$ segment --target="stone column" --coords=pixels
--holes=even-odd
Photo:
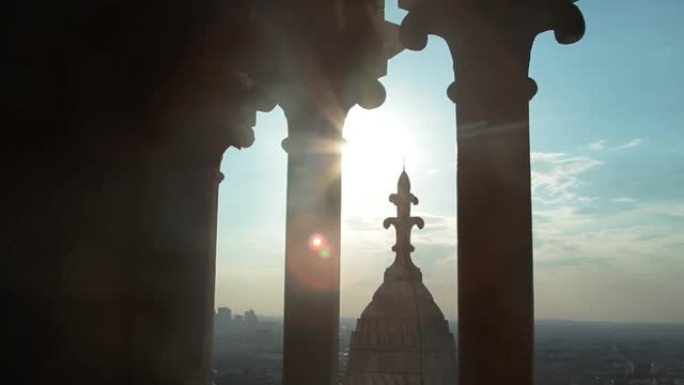
[[[13,22],[9,29],[6,86],[8,97],[2,118],[5,161],[3,195],[11,205],[5,213],[12,231],[3,246],[9,280],[6,313],[11,316],[7,349],[13,353],[8,368],[16,373],[22,383],[203,385],[211,381],[211,329],[213,304],[217,177],[220,158],[227,146],[243,147],[251,143],[254,110],[239,80],[251,65],[253,20],[250,10],[253,0],[168,0],[162,5],[143,2],[90,2],[67,0],[59,3],[14,1],[8,8]]]
[[[349,105],[338,104],[337,98],[316,98],[317,94],[311,92],[310,97],[300,99],[291,95],[282,105],[288,120],[289,136],[282,143],[283,148],[288,154],[288,172],[286,226],[283,361],[283,384],[288,385],[304,385],[335,384],[338,377],[340,278],[341,200],[341,157],[343,148],[342,127]]]
[[[149,239],[150,247],[149,254],[137,264],[140,272],[137,276],[136,307],[146,311],[137,314],[134,324],[136,347],[135,352],[140,355],[140,361],[149,361],[143,372],[138,373],[138,379],[155,378],[169,384],[188,385],[204,385],[213,383],[211,369],[211,356],[214,298],[216,239],[216,217],[218,184],[220,179],[219,167],[220,155],[213,161],[202,164],[183,163],[170,166],[164,164],[164,169],[152,168],[150,172],[155,173],[153,187],[146,189],[147,211],[145,238]]]
[[[265,19],[263,35],[269,57],[264,63],[279,63],[257,75],[257,81],[263,83],[281,106],[288,120],[288,137],[282,144],[288,155],[288,168],[284,318],[283,385],[329,385],[337,382],[339,318],[341,171],[342,126],[348,110],[357,103],[365,108],[377,108],[384,100],[384,88],[376,79],[385,74],[387,59],[398,52],[398,38],[389,38],[397,29],[384,21],[382,3],[375,0],[322,1],[318,0],[288,0],[266,6],[259,14]]]
[[[152,153],[146,166],[143,191],[146,210],[142,218],[145,242],[149,247],[149,253],[138,264],[137,308],[146,309],[137,318],[135,325],[136,352],[149,363],[144,367],[151,373],[141,373],[138,377],[160,379],[166,384],[189,385],[213,385],[212,358],[218,198],[218,186],[223,177],[220,168],[222,154],[230,147],[241,148],[250,146],[254,139],[252,128],[257,108],[268,109],[273,107],[260,102],[249,85],[242,77],[228,71],[223,73],[210,70],[208,79],[200,76],[191,79],[205,86],[173,94],[186,94],[193,103],[184,98],[182,106],[173,106],[173,110],[182,112],[165,122],[169,138]],[[217,59],[216,65],[226,63]]]
[[[584,22],[580,12],[571,0],[476,1],[460,0],[443,1],[419,0],[404,0],[399,4],[409,12],[401,27],[402,42],[410,49],[423,49],[428,34],[437,34],[445,39],[452,53],[456,82],[449,87],[448,95],[456,104],[458,157],[457,161],[458,225],[459,375],[461,385],[489,385],[502,384],[531,385],[533,381],[533,284],[529,128],[528,102],[536,92],[535,82],[527,76],[531,49],[536,34],[554,29],[558,42],[566,44],[578,41],[584,33]]]
[[[288,176],[286,225],[284,323],[283,377],[286,384],[331,384],[331,376],[337,371],[338,334],[339,316],[341,184],[341,155],[342,143],[341,132],[328,125],[328,132],[333,132],[330,136],[319,135],[303,136],[292,135],[283,141],[283,148],[288,152]]]

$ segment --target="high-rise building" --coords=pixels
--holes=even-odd
[[[384,280],[357,321],[356,330],[352,333],[348,367],[343,381],[344,385],[372,385],[379,384],[416,385],[452,385],[456,383],[456,356],[455,343],[447,321],[431,294],[422,281],[422,273],[411,260],[411,252],[415,249],[410,243],[411,228],[415,225],[422,229],[424,222],[420,217],[410,217],[410,205],[418,203],[418,199],[410,192],[410,182],[405,170],[399,178],[397,194],[390,195],[390,201],[397,206],[397,217],[384,219],[384,228],[393,225],[396,229],[397,243],[391,248],[396,254],[393,264],[384,272]]]
[[[258,319],[253,309],[251,309],[244,312],[244,319],[247,326],[252,327],[256,327],[258,324]]]
[[[214,327],[215,333],[221,334],[227,332],[230,327],[232,320],[232,310],[227,307],[219,307],[217,313],[215,314],[215,318]]]

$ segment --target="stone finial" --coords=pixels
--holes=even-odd
[[[383,223],[384,228],[388,229],[391,224],[396,228],[396,242],[391,249],[397,254],[394,262],[387,270],[385,279],[390,277],[398,279],[416,277],[420,280],[420,271],[413,263],[411,259],[410,254],[414,249],[410,242],[410,238],[412,227],[416,224],[421,230],[424,226],[424,222],[422,218],[418,217],[411,217],[410,212],[411,204],[417,205],[419,201],[417,197],[410,192],[410,181],[406,172],[402,171],[398,181],[398,193],[389,195],[389,201],[393,203],[397,208],[397,216],[386,218]]]

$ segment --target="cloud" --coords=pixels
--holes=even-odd
[[[604,139],[600,139],[588,144],[588,148],[594,151],[611,150],[618,150],[629,149],[638,147],[643,143],[643,139],[639,138],[636,138],[624,143],[613,147],[608,147],[608,142]]]
[[[606,145],[606,141],[602,139],[589,144],[589,149],[597,151],[605,149]]]
[[[434,245],[443,245],[449,247],[455,247],[456,241],[457,226],[455,217],[448,217],[416,213],[424,219],[425,223],[425,227],[421,229],[414,228],[412,235],[413,243],[418,243]]]
[[[634,202],[609,211],[584,210],[571,204],[551,209],[538,210],[533,213],[534,225],[535,302],[537,318],[578,319],[598,321],[667,322],[684,322],[684,299],[676,293],[684,292],[684,254],[684,223],[671,217],[681,207],[684,216],[684,206],[677,202],[658,202],[642,203]]]
[[[598,321],[649,322],[665,322],[680,323],[684,322],[684,296],[681,296],[682,288],[681,277],[684,273],[684,265],[678,257],[653,255],[649,258],[619,258],[602,260],[600,264],[582,262],[571,265],[559,265],[554,268],[537,269],[535,273],[535,312],[538,319],[550,318],[561,319],[578,319]]]
[[[351,217],[347,217],[342,219],[342,227],[343,231],[347,231],[364,232],[371,231],[369,232],[377,231],[382,228],[383,218],[379,216],[370,216],[362,218],[362,217],[353,216]]]
[[[636,200],[632,198],[628,197],[620,197],[612,199],[613,202],[620,203],[632,203],[636,202]]]
[[[532,195],[534,199],[546,204],[569,202],[585,202],[594,200],[594,197],[579,196],[575,191],[582,183],[579,178],[579,175],[602,164],[603,162],[589,157],[581,156],[573,156],[563,153],[545,153],[537,152],[531,154],[532,180]]]
[[[639,138],[637,138],[629,141],[619,146],[615,147],[615,150],[618,150],[627,149],[639,147],[643,142],[643,140]]]
[[[684,216],[684,206],[676,202],[653,202],[640,204],[636,203],[614,207],[610,210],[588,210],[568,204],[551,209],[535,210],[533,216],[535,254],[538,259],[589,258],[593,259],[632,256],[649,257],[653,255],[674,255],[682,250],[684,243],[684,225],[677,216],[679,206]]]
[[[680,204],[673,207],[671,211],[669,211],[669,215],[677,217],[684,217],[684,204]]]

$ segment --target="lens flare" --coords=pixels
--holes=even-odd
[[[324,236],[318,233],[310,235],[308,242],[309,249],[315,253],[322,258],[328,258],[331,254],[330,246]]]
[[[325,239],[321,234],[317,233],[310,235],[308,242],[310,250],[316,251],[321,249],[325,244]]]

